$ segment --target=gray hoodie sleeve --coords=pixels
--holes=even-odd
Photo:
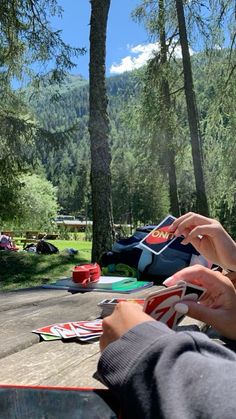
[[[236,418],[236,357],[235,353],[212,341],[206,336],[199,332],[174,332],[160,322],[149,321],[141,324],[130,330],[118,340],[112,343],[104,350],[98,363],[97,378],[110,388],[117,397],[121,406],[122,418],[163,419],[231,419]]]

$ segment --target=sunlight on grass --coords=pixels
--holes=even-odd
[[[0,251],[0,290],[4,291],[42,285],[40,284],[53,282],[57,279],[67,276],[71,276],[71,270],[75,265],[83,263],[90,262],[91,258],[91,242],[80,241],[82,242],[74,241],[57,240],[52,242],[60,250],[60,254],[44,255],[20,251],[18,252]],[[63,250],[68,248],[73,248],[79,251],[77,255],[69,255]]]

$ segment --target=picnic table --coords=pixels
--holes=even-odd
[[[64,342],[60,340],[42,342],[37,334],[32,333],[32,330],[55,323],[83,320],[92,320],[101,316],[101,310],[97,305],[102,299],[117,296],[124,296],[124,294],[119,294],[99,292],[92,292],[72,294],[65,290],[36,288],[0,293],[0,309],[1,313],[0,336],[0,356],[1,384],[57,386],[75,386],[103,388],[105,387],[93,377],[99,356],[99,343],[82,343],[78,341]],[[127,298],[139,298],[146,295],[157,288],[156,286],[151,289],[143,290],[127,296]],[[186,317],[182,325],[201,328],[203,324]]]
[[[20,240],[24,247],[29,243],[39,243],[37,242],[43,239],[46,240],[56,240],[59,236],[59,234],[53,233],[49,233],[34,231],[28,231],[25,233],[25,237]]]

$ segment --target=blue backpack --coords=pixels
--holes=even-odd
[[[114,265],[122,263],[136,269],[138,279],[143,280],[150,280],[157,284],[161,284],[164,280],[178,271],[186,267],[197,263],[205,266],[209,266],[207,260],[197,252],[195,248],[190,244],[184,246],[181,244],[182,238],[180,237],[173,241],[163,252],[158,255],[144,248],[140,245],[140,241],[156,227],[156,225],[149,225],[147,226],[139,227],[131,237],[116,241],[113,246],[111,252],[108,252],[103,255],[101,261],[101,265],[104,266]]]

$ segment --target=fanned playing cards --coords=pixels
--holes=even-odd
[[[63,323],[59,323],[46,326],[33,330],[33,333],[39,334],[43,340],[48,341],[62,339],[66,340],[70,339],[76,339],[82,341],[87,341],[96,339],[100,337],[102,333],[102,319],[95,319],[97,320],[85,321],[78,321]]]
[[[181,281],[177,285],[167,288],[160,289],[148,295],[145,299],[141,298],[135,299],[115,298],[102,300],[98,305],[102,308],[101,318],[88,321],[74,321],[63,323],[58,323],[46,326],[33,330],[33,333],[39,334],[43,340],[47,341],[60,340],[58,339],[67,340],[75,339],[82,342],[89,341],[93,341],[101,336],[103,332],[102,327],[102,318],[111,314],[118,303],[124,301],[140,304],[145,312],[155,319],[164,323],[173,330],[184,316],[176,311],[174,307],[176,303],[186,299],[197,301],[203,296],[206,291],[204,288]]]
[[[101,318],[111,314],[118,303],[122,301],[137,303],[142,305],[144,311],[156,320],[161,321],[171,328],[174,329],[184,316],[178,313],[174,308],[175,304],[183,300],[192,300],[197,301],[202,298],[206,290],[201,287],[181,281],[180,283],[174,286],[160,289],[150,294],[144,299],[126,299],[114,298],[110,300],[108,299],[103,300],[98,304],[102,309]]]

